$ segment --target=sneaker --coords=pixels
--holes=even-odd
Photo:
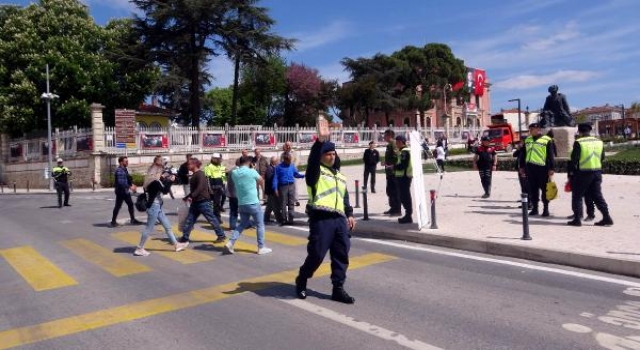
[[[225,246],[226,252],[230,254],[234,254],[235,253],[234,248],[234,246],[232,242],[230,241],[225,244]]]
[[[111,222],[107,225],[111,228],[115,228],[120,226],[121,225],[116,222]]]
[[[307,295],[306,296],[307,281],[306,279],[302,279],[299,275],[295,280],[296,288],[296,297],[299,299],[306,299]]]
[[[264,255],[268,254],[272,252],[272,249],[267,247],[261,247],[263,248],[259,248],[257,252],[258,255]]]
[[[135,225],[139,225],[143,224],[142,222],[136,219],[132,219],[131,221],[130,219],[130,224]]]
[[[351,297],[343,288],[339,287],[334,287],[333,290],[331,298],[332,300],[340,302],[347,304],[354,304],[355,302],[355,298]]]
[[[226,240],[226,236],[218,236],[216,240],[215,239],[214,243],[222,243]]]
[[[145,257],[150,255],[150,253],[143,248],[136,248],[136,249],[133,254],[135,256],[140,256]]]
[[[178,252],[185,250],[188,247],[189,243],[189,242],[179,242],[176,244],[175,251]]]

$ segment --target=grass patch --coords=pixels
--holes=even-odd
[[[610,157],[607,158],[610,160],[614,160],[635,161],[640,161],[640,148],[638,147],[634,147],[632,148],[622,149],[614,155]]]

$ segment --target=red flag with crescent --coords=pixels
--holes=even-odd
[[[484,92],[486,76],[486,74],[484,70],[476,69],[474,71],[474,78],[475,86],[474,95],[479,96],[483,96]]]

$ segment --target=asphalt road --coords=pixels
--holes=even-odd
[[[55,203],[54,196],[42,195],[0,196],[0,349],[19,347],[26,349],[439,349],[640,349],[640,280],[568,268],[395,242],[382,242],[356,238],[352,239],[351,264],[346,288],[356,299],[356,305],[343,305],[329,300],[331,289],[327,268],[309,282],[310,294],[306,301],[293,300],[293,276],[306,255],[304,219],[292,228],[270,227],[267,241],[274,253],[264,256],[254,255],[255,238],[246,235],[241,239],[248,244],[235,255],[222,255],[222,249],[206,240],[212,235],[206,223],[199,223],[196,241],[184,253],[155,251],[147,258],[132,257],[133,245],[125,241],[136,241],[142,226],[106,227],[114,202],[110,193],[73,194],[71,208],[48,207]],[[175,223],[178,201],[166,200],[165,209]],[[153,245],[167,250],[162,232],[153,236]],[[118,217],[123,220],[128,217],[125,205]],[[144,220],[144,213],[135,213]]]

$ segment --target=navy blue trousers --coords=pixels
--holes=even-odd
[[[299,271],[299,276],[304,279],[311,278],[322,262],[328,250],[330,252],[331,264],[331,279],[334,286],[342,286],[346,278],[346,272],[349,264],[350,236],[346,218],[341,216],[330,217],[326,217],[318,219],[314,218],[312,213],[309,224],[310,231],[307,248],[308,255]]]

